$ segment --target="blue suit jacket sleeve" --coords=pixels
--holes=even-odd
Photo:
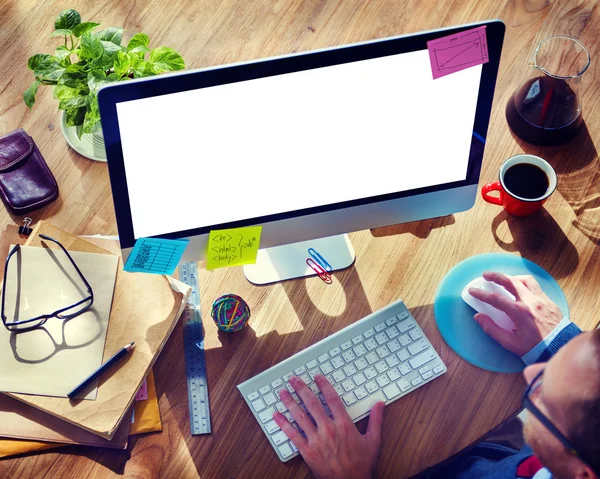
[[[574,337],[581,333],[582,331],[575,323],[571,323],[561,331],[553,340],[542,353],[537,359],[536,362],[543,362],[547,361],[563,346]]]

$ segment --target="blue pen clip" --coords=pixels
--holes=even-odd
[[[315,249],[311,247],[308,250],[309,255],[324,269],[329,272],[331,272],[333,268],[332,267]]]

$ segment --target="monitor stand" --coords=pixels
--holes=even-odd
[[[244,272],[247,279],[252,283],[260,285],[272,283],[289,279],[313,276],[317,274],[307,263],[307,259],[312,258],[308,250],[312,249],[322,256],[331,267],[330,272],[347,268],[354,263],[356,255],[348,237],[345,233],[341,235],[301,242],[280,246],[262,249],[258,251],[256,264],[244,265]]]

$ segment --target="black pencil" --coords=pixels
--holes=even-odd
[[[67,394],[68,398],[73,398],[79,394],[83,390],[95,379],[101,374],[108,369],[117,362],[131,350],[134,346],[134,342],[133,342],[123,347],[97,369],[80,384]]]

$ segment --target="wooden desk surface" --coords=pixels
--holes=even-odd
[[[73,447],[0,462],[0,477],[109,477],[125,475],[139,477],[306,477],[310,472],[300,458],[285,465],[279,462],[235,389],[235,385],[339,329],[398,298],[403,298],[448,366],[448,374],[387,408],[378,468],[379,477],[408,477],[463,449],[519,410],[523,382],[520,375],[495,374],[475,368],[458,357],[442,340],[436,328],[432,305],[437,286],[450,268],[473,254],[498,251],[521,255],[541,265],[555,277],[568,297],[573,319],[586,330],[597,323],[600,276],[600,164],[594,141],[600,139],[598,45],[600,14],[595,1],[502,0],[492,1],[412,0],[257,0],[253,1],[153,0],[109,2],[9,0],[0,3],[0,135],[23,126],[34,138],[58,180],[61,192],[58,202],[30,215],[36,220],[43,219],[76,234],[117,234],[106,165],[85,159],[67,147],[60,131],[58,109],[50,90],[40,88],[37,104],[30,113],[20,97],[33,78],[25,63],[31,54],[51,51],[57,42],[49,38],[55,16],[62,8],[76,8],[86,20],[102,22],[103,26],[122,25],[132,34],[140,30],[150,35],[152,45],[169,45],[182,53],[189,69],[337,45],[498,17],[506,23],[507,31],[480,184],[495,180],[500,163],[508,157],[523,152],[538,154],[554,164],[560,184],[542,212],[526,219],[507,217],[501,209],[478,200],[470,211],[439,219],[350,234],[358,256],[354,266],[335,275],[330,287],[315,278],[256,288],[245,281],[240,268],[200,272],[202,310],[207,332],[207,355],[213,434],[205,437],[190,437],[180,325],[174,332],[155,368],[164,432],[133,439],[128,452]],[[590,49],[594,63],[585,75],[584,124],[577,139],[564,148],[536,148],[512,137],[504,116],[504,105],[519,83],[536,40],[552,34],[569,34],[580,38]],[[232,335],[218,334],[208,312],[214,298],[233,291],[248,300],[253,313],[250,329]],[[22,221],[0,209],[0,227]]]

